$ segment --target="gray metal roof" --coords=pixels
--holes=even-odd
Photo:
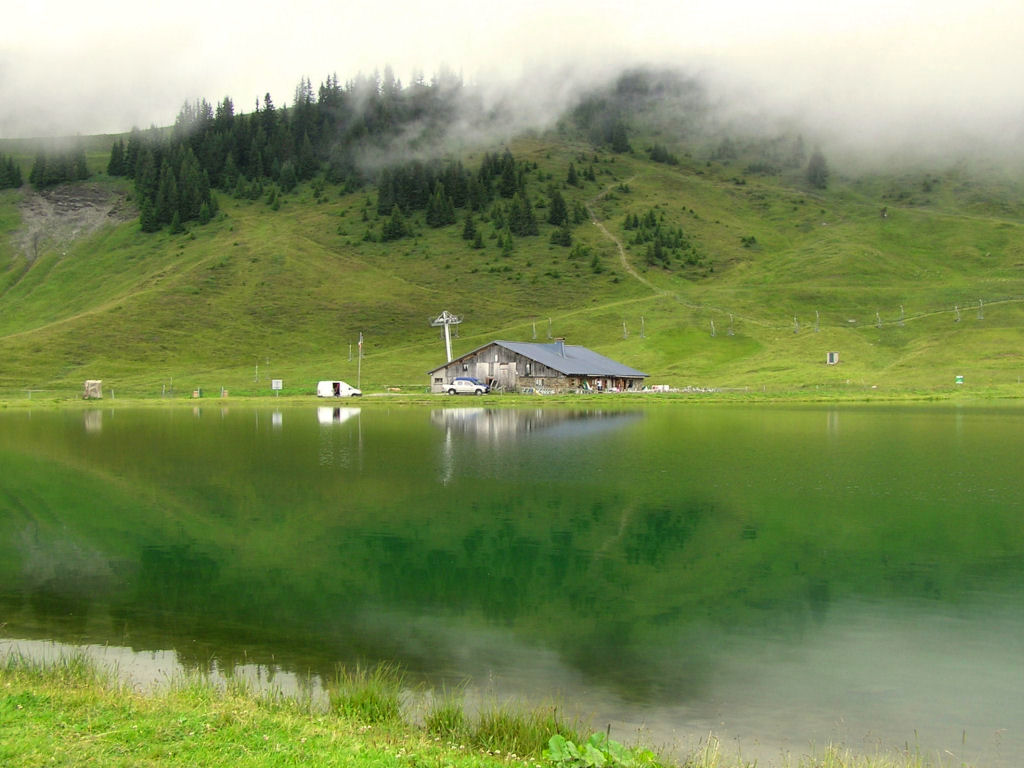
[[[564,375],[573,376],[646,377],[649,375],[613,360],[582,346],[569,345],[558,342],[550,343],[535,343],[502,341],[491,342],[461,356],[452,362],[472,355],[492,344],[496,344],[544,365]],[[435,371],[445,367],[440,365]]]
[[[624,377],[646,377],[646,374],[604,356],[585,347],[559,343],[536,343],[497,341],[495,343],[507,348],[518,354],[528,357],[565,375],[578,375]]]

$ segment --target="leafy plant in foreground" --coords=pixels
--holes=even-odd
[[[638,748],[631,749],[612,739],[606,733],[593,733],[585,743],[578,745],[558,734],[551,737],[542,755],[557,766],[568,768],[637,768],[660,765],[654,753],[649,750]]]

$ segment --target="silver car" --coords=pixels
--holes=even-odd
[[[460,377],[454,379],[448,386],[447,391],[449,395],[464,394],[481,395],[486,394],[489,390],[489,386],[472,377]]]

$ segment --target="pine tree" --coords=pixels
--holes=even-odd
[[[296,168],[297,174],[299,179],[304,181],[312,178],[315,174],[317,170],[317,159],[310,139],[308,133],[304,133],[302,140],[298,149]]]
[[[456,220],[455,205],[452,196],[446,195],[443,199],[443,209],[442,211],[443,219],[446,225],[455,224],[457,219]]]
[[[284,192],[291,192],[297,184],[297,176],[294,164],[289,159],[282,164],[279,176],[280,186]]]
[[[472,212],[471,211],[466,214],[464,226],[462,232],[462,238],[468,241],[472,241],[477,238],[478,234]]]
[[[142,134],[137,128],[133,128],[129,136],[128,142],[125,148],[124,157],[124,171],[125,175],[133,179],[137,178],[138,169],[137,165],[142,148]]]
[[[566,181],[569,185],[577,187],[580,186],[579,178],[576,170],[574,164],[570,162],[568,169],[567,177]]]
[[[398,205],[396,203],[392,209],[390,218],[382,224],[381,240],[385,242],[400,239],[408,234],[405,220]]]
[[[260,125],[265,133],[268,141],[275,135],[278,124],[277,113],[269,91],[264,96],[264,104],[263,109],[260,113]]]
[[[33,186],[38,188],[44,186],[46,175],[47,158],[44,152],[37,153],[31,170],[29,176],[29,181]]]
[[[550,237],[551,244],[569,247],[572,245],[572,236],[571,231],[567,222],[566,222],[553,231]]]
[[[21,169],[11,156],[0,155],[0,189],[5,188],[18,188],[22,186],[22,176]]]
[[[514,249],[514,242],[510,229],[506,226],[502,233],[499,236],[499,241],[503,256],[510,256]]]
[[[505,198],[511,198],[516,192],[518,188],[518,179],[515,166],[515,162],[510,152],[507,149],[501,160],[501,174],[498,187],[499,194]]]
[[[229,97],[225,97],[222,102],[219,102],[216,107],[214,121],[214,129],[223,133],[230,131],[234,117],[234,113],[233,102]]]
[[[455,222],[454,206],[450,197],[446,196],[444,184],[438,180],[434,187],[434,191],[428,202],[426,210],[426,223],[430,226],[435,228],[445,226]]]
[[[622,120],[616,120],[611,129],[610,134],[610,142],[612,150],[617,153],[623,153],[631,151],[625,124]]]
[[[378,194],[377,201],[377,211],[378,215],[388,215],[396,203],[396,199],[394,177],[390,169],[383,169],[380,173],[377,183]]]
[[[69,180],[84,180],[90,177],[84,148],[78,147],[72,152],[71,163],[72,168]]]
[[[156,196],[159,179],[155,156],[148,146],[140,149],[135,175],[136,196],[141,200],[148,200],[152,203]]]
[[[161,227],[155,213],[155,206],[152,200],[146,197],[142,197],[140,204],[140,227],[143,232],[149,233],[158,231]]]
[[[823,189],[827,188],[829,172],[826,159],[820,150],[815,150],[810,157],[807,167],[806,172],[807,179],[811,186],[817,189]]]
[[[505,206],[499,201],[494,204],[491,209],[490,216],[491,221],[497,230],[503,229],[506,225]]]
[[[557,188],[552,187],[550,194],[550,200],[548,212],[548,223],[558,226],[568,223],[568,210],[565,201],[563,197]]]
[[[470,209],[475,212],[482,211],[489,201],[489,196],[486,188],[483,182],[476,176],[471,176],[467,183],[467,204]]]
[[[171,170],[170,165],[165,158],[161,166],[158,188],[154,202],[156,220],[160,225],[170,223],[174,216],[178,211],[178,192],[174,174]]]
[[[249,153],[249,176],[254,179],[259,179],[263,177],[265,172],[262,154],[262,149],[255,136],[252,141]],[[262,130],[257,134],[262,136]]]
[[[212,211],[212,202],[211,197],[212,195],[210,181],[207,173],[204,169],[200,174],[199,185],[199,192],[200,210],[204,204],[210,206]]]
[[[510,204],[508,225],[512,233],[518,236],[527,236],[539,234],[539,228],[530,202],[526,194],[516,192]]]
[[[202,174],[198,161],[190,147],[186,147],[181,157],[177,178],[178,211],[182,222],[198,218],[200,208],[205,199],[202,193]]]
[[[107,174],[111,176],[124,176],[126,172],[125,167],[125,149],[123,140],[120,139],[112,145],[111,156],[107,168]]]

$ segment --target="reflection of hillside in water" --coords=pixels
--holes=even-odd
[[[1020,698],[1006,682],[1022,651],[1019,458],[1023,431],[1016,414],[902,410],[650,409],[647,413],[458,407],[438,410],[328,407],[315,417],[307,404],[293,409],[220,411],[200,420],[198,410],[0,413],[0,637],[117,646],[152,655],[171,649],[185,669],[239,671],[260,664],[267,675],[332,675],[335,662],[396,661],[419,678],[455,685],[460,677],[485,682],[497,692],[576,700],[605,722],[645,722],[667,734],[684,721],[705,734],[719,711],[731,713],[725,733],[784,734],[793,740],[822,741],[837,718],[895,743],[923,723],[981,734],[1020,720]],[[1005,751],[1021,754],[1020,735],[1002,737]],[[970,699],[972,721],[961,722],[962,701]],[[932,734],[923,743],[948,744],[949,738]]]
[[[569,437],[576,438],[613,430],[642,418],[643,412],[570,411],[541,408],[533,409],[493,409],[478,407],[434,409],[431,413],[431,422],[437,426],[445,428],[448,433],[470,436],[485,441],[493,441],[526,435],[543,430],[546,438]]]

